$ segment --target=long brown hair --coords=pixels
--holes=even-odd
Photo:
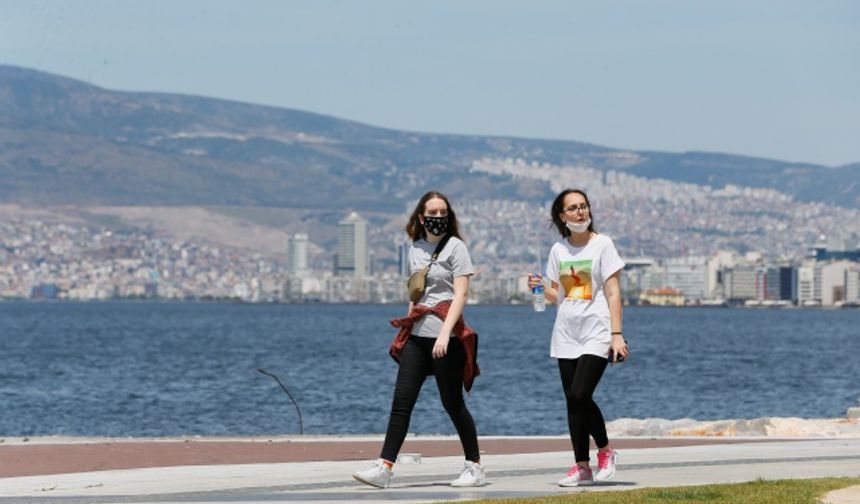
[[[563,206],[565,197],[573,192],[583,196],[588,207],[590,222],[588,230],[592,232],[597,232],[594,227],[594,217],[588,196],[584,191],[577,189],[565,189],[554,199],[551,209],[551,215],[553,224],[554,224],[563,238],[571,235],[571,231],[567,227],[564,221],[561,219],[560,214],[564,212]]]
[[[456,215],[447,197],[441,193],[434,191],[429,191],[421,197],[412,213],[405,228],[406,232],[413,241],[426,238],[427,232],[418,217],[424,213],[426,203],[431,199],[437,198],[443,200],[447,207],[447,213],[449,222],[448,225],[447,233],[462,240],[459,231]]]

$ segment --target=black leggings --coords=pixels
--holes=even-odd
[[[410,336],[401,354],[388,427],[382,451],[381,458],[394,463],[406,436],[412,412],[426,377],[434,373],[444,408],[452,420],[459,436],[466,459],[477,463],[480,457],[476,429],[473,419],[465,404],[462,392],[465,354],[462,344],[457,338],[451,337],[446,355],[438,359],[432,358],[432,349],[437,339],[433,338]]]
[[[609,444],[604,419],[599,408],[591,398],[608,363],[607,358],[590,355],[583,355],[576,359],[557,359],[566,400],[569,430],[574,450],[576,462],[589,462],[589,434],[593,437],[599,449]]]

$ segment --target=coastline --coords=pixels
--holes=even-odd
[[[605,423],[610,437],[637,437],[660,438],[738,437],[791,438],[797,437],[860,438],[860,408],[849,408],[847,416],[831,418],[771,417],[706,420],[698,420],[690,418],[671,419],[661,418],[618,418]],[[234,442],[287,441],[315,441],[336,439],[350,441],[379,437],[383,433],[337,434],[311,433],[305,434],[264,433],[249,435],[206,435],[187,433],[175,435],[153,436],[119,436],[44,434],[24,435],[0,435],[0,447],[14,445],[71,444],[135,441],[155,442],[203,441]],[[554,439],[567,436],[561,433],[555,435],[493,435],[481,436],[489,439],[501,438],[510,439]],[[444,438],[444,435],[409,433],[409,438]]]
[[[75,304],[107,304],[112,303],[147,304],[217,304],[229,305],[330,306],[352,305],[367,306],[403,306],[407,302],[403,300],[387,302],[361,302],[357,301],[339,302],[326,302],[314,300],[295,302],[268,299],[257,301],[226,297],[169,298],[153,297],[128,297],[83,299],[73,298],[44,298],[0,297],[0,303]],[[823,305],[819,303],[803,304],[773,302],[768,300],[750,300],[746,302],[727,302],[716,300],[705,300],[708,302],[679,304],[623,303],[624,307],[665,309],[686,308],[764,310],[838,311],[855,309],[860,310],[860,302],[842,302],[831,305]],[[507,303],[491,302],[470,302],[469,306],[515,307],[520,306],[531,306],[529,300],[513,300]]]
[[[685,418],[672,420],[660,418],[637,419],[633,418],[620,418],[606,423],[609,436],[665,436],[750,437],[791,438],[797,437],[860,438],[860,408],[849,408],[846,417],[828,418],[769,417],[749,419],[699,420]]]

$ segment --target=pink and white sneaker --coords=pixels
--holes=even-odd
[[[576,464],[569,470],[566,477],[562,479],[557,484],[562,487],[571,487],[591,485],[594,483],[591,469],[582,467]]]
[[[598,459],[598,471],[594,478],[597,481],[606,481],[613,477],[616,471],[617,452],[613,449],[605,451],[598,451],[597,457]]]

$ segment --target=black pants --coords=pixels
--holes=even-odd
[[[604,418],[599,408],[592,398],[594,392],[609,361],[605,358],[591,355],[583,355],[576,359],[557,359],[566,400],[569,430],[574,450],[576,462],[589,461],[589,434],[594,438],[596,445],[600,448],[605,447],[608,443]]]
[[[395,462],[406,436],[412,412],[426,377],[430,374],[435,375],[442,403],[455,426],[464,450],[465,458],[476,463],[480,458],[476,429],[473,419],[465,404],[463,396],[463,374],[466,355],[461,342],[456,338],[451,338],[446,356],[438,359],[432,358],[432,349],[436,339],[413,336],[408,340],[401,354],[389,421],[381,457],[391,462]]]

